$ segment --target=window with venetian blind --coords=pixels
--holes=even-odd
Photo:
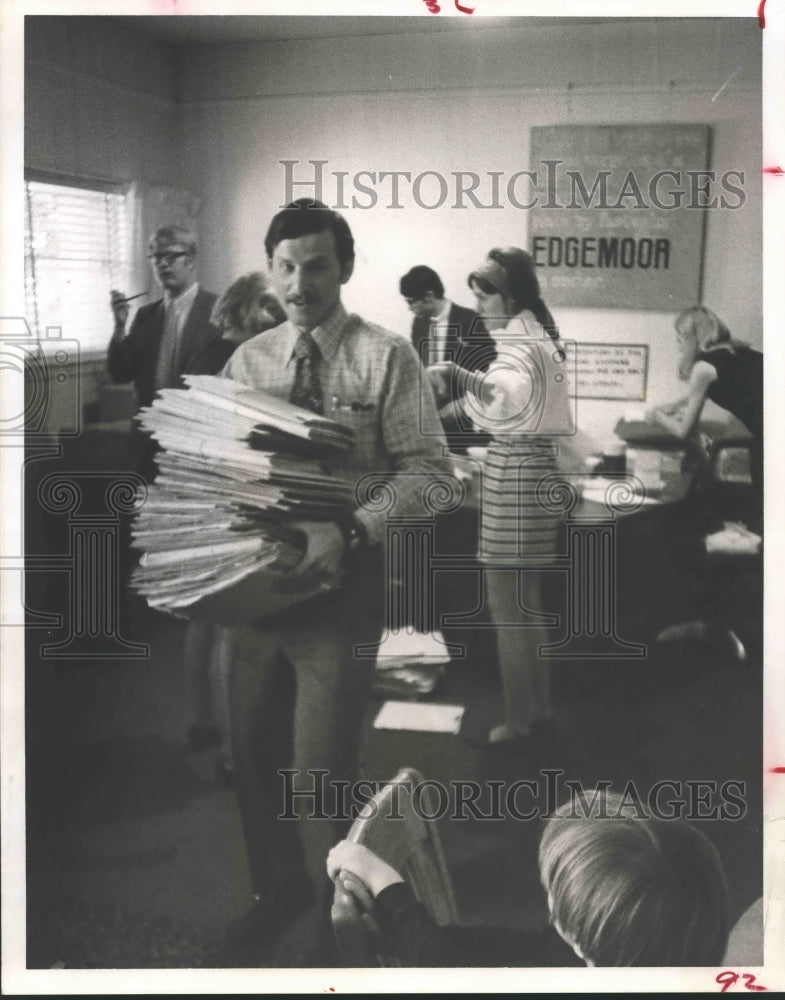
[[[47,345],[47,327],[61,328],[63,337],[77,339],[81,353],[106,350],[112,326],[109,304],[110,288],[126,288],[129,270],[130,234],[128,199],[123,189],[116,185],[76,181],[63,182],[47,178],[29,177],[25,182],[25,284],[27,321],[45,349],[56,344]]]

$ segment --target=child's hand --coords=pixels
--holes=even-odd
[[[340,871],[336,878],[336,883],[337,895],[340,891],[346,896],[352,897],[361,910],[366,913],[373,913],[373,897],[364,883],[355,875],[345,869]]]
[[[390,885],[404,881],[401,875],[393,868],[364,846],[343,840],[330,850],[327,859],[327,873],[334,882],[341,871],[346,871],[357,877],[368,889],[374,897]]]

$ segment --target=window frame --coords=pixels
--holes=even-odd
[[[23,187],[25,222],[25,246],[23,250],[25,261],[25,299],[28,325],[43,354],[47,355],[58,350],[58,336],[47,335],[51,329],[60,331],[59,337],[79,341],[78,332],[61,325],[48,323],[39,314],[41,297],[35,288],[37,258],[32,246],[35,229],[35,221],[32,216],[32,205],[30,184],[40,184],[69,189],[81,190],[95,194],[121,196],[124,200],[125,252],[114,258],[110,254],[105,260],[111,269],[115,267],[124,272],[120,288],[130,279],[132,264],[132,215],[129,200],[132,184],[99,178],[70,175],[33,169],[25,169]],[[80,344],[79,355],[82,362],[104,358],[111,334],[112,321],[108,305],[108,293],[107,289],[106,330],[106,345],[92,343],[88,346]],[[32,280],[32,291],[28,292],[28,280]],[[113,235],[107,225],[107,237]],[[30,244],[29,255],[27,244],[29,234]],[[44,255],[38,254],[39,262]]]

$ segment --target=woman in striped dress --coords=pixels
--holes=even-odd
[[[553,317],[543,301],[532,257],[521,248],[494,249],[468,280],[476,299],[477,310],[496,341],[497,357],[487,371],[468,372],[452,364],[436,366],[437,377],[457,378],[463,407],[477,426],[493,435],[485,461],[481,496],[479,557],[483,563],[491,616],[496,624],[504,703],[504,719],[488,734],[488,744],[502,746],[524,742],[534,730],[552,720],[549,666],[538,653],[545,640],[541,569],[556,557],[562,514],[549,498],[557,485],[558,436],[572,433],[564,352]]]

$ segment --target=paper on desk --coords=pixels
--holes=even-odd
[[[465,710],[463,706],[454,705],[430,704],[396,701],[386,701],[374,721],[374,728],[379,729],[448,733],[457,734],[460,730],[463,715]]]
[[[743,525],[738,523],[726,522],[722,530],[704,538],[706,551],[710,553],[731,554],[757,554],[762,546],[762,537],[752,532]]]
[[[582,493],[582,499],[605,505],[612,509],[614,505],[609,498],[607,491],[607,484],[600,486],[592,484],[584,487]],[[648,495],[644,493],[625,493],[623,500],[619,502],[618,506],[623,509],[629,505],[630,501],[634,498],[635,502],[642,504],[657,504],[661,502],[659,499]]]
[[[646,420],[646,407],[642,406],[631,407],[624,411],[623,418],[625,422],[641,422]]]

